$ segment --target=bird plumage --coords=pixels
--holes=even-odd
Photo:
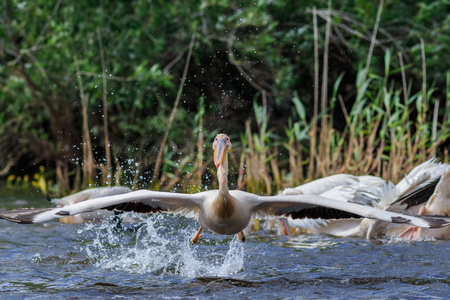
[[[126,187],[120,186],[113,186],[109,187],[97,187],[91,188],[60,198],[56,198],[50,199],[51,203],[55,204],[57,207],[66,206],[91,199],[108,196],[122,194],[127,193],[132,191],[131,189]]]

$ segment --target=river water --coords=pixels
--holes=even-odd
[[[189,240],[198,227],[196,221],[177,216],[159,214],[142,217],[131,215],[137,222],[124,224],[121,230],[113,227],[110,217],[101,221],[75,225],[60,224],[57,220],[43,224],[21,225],[0,220],[0,298],[4,299],[121,298],[184,299],[351,299],[385,298],[446,299],[450,298],[450,241],[432,240],[417,242],[402,242],[394,238],[376,241],[368,241],[361,238],[336,238],[324,235],[303,235],[292,237],[284,237],[265,230],[250,232],[244,244],[235,238],[217,235],[207,230],[199,245],[190,246]],[[37,193],[14,195],[2,193],[0,197],[0,210],[24,207],[46,207],[50,204]]]

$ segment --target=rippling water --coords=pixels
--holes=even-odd
[[[94,223],[75,225],[60,224],[56,221],[33,225],[20,225],[0,220],[0,298],[31,298],[35,299],[124,297],[131,298],[178,298],[189,299],[202,298],[232,299],[329,298],[339,299],[360,298],[403,298],[444,299],[450,296],[450,241],[399,242],[394,239],[372,242],[357,238],[334,238],[323,235],[303,235],[290,238],[277,236],[267,231],[259,231],[248,234],[247,242],[243,244],[235,238],[216,235],[207,230],[199,245],[191,246],[188,239],[195,233],[198,225],[195,221],[176,216],[165,215],[133,216],[139,222],[127,224],[121,229],[114,228],[110,219]],[[0,210],[27,206],[42,207],[48,206],[48,202],[36,193],[28,195],[0,195]]]

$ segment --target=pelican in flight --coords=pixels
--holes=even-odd
[[[36,223],[43,222],[53,219],[101,209],[111,209],[140,212],[172,212],[187,213],[191,211],[195,213],[200,226],[199,230],[191,240],[191,243],[198,243],[201,236],[203,228],[207,228],[218,234],[229,235],[238,234],[240,241],[245,241],[245,236],[243,232],[252,217],[289,216],[296,218],[312,217],[337,218],[358,218],[363,217],[397,223],[407,224],[424,228],[441,228],[450,225],[450,218],[439,216],[414,216],[381,210],[376,208],[353,203],[338,201],[315,195],[289,195],[261,196],[238,190],[229,190],[227,181],[228,171],[228,153],[232,147],[229,137],[225,134],[218,134],[213,142],[214,158],[214,163],[217,170],[219,185],[219,189],[190,194],[140,190],[119,195],[102,197],[88,200],[58,208],[38,209],[19,209],[1,213],[0,218],[19,223]]]

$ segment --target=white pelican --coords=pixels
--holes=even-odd
[[[306,194],[320,192],[320,196],[342,201],[354,202],[398,213],[426,215],[428,214],[449,216],[450,212],[450,194],[449,190],[450,182],[450,165],[446,164],[436,163],[434,158],[417,166],[396,185],[373,176],[362,176],[358,177],[345,174],[334,175],[313,181],[297,187],[284,190],[282,194]],[[313,233],[322,233],[339,236],[348,236],[352,235],[365,236],[369,239],[374,238],[383,233],[388,236],[399,236],[406,239],[417,239],[421,237],[450,238],[450,227],[437,230],[422,230],[414,226],[398,225],[378,220],[370,220],[366,219],[360,220],[333,220],[309,219],[297,220],[287,219],[288,223],[295,228],[301,228]],[[282,222],[281,227],[286,231]]]
[[[280,193],[283,195],[319,195],[323,197],[345,202],[349,202],[372,206],[374,202],[378,201],[377,192],[380,187],[386,184],[384,180],[378,177],[372,176],[356,176],[348,174],[336,174],[309,182],[293,188],[287,188]],[[313,219],[296,219],[288,218],[282,221],[278,230],[281,234],[288,235],[296,230],[301,232],[318,233],[323,233],[338,236],[361,235],[360,225],[361,219],[343,219],[335,220]]]
[[[10,221],[21,223],[33,223],[44,222],[56,218],[102,209],[132,210],[138,212],[159,212],[163,211],[182,212],[194,211],[201,226],[197,233],[192,239],[192,243],[198,243],[203,228],[207,228],[217,233],[226,235],[239,234],[242,241],[244,241],[243,231],[247,226],[252,216],[290,216],[294,218],[303,218],[308,216],[334,218],[364,217],[378,219],[389,222],[406,224],[426,228],[441,228],[450,225],[450,218],[438,216],[413,216],[386,211],[371,207],[353,203],[344,202],[313,195],[289,195],[261,196],[237,190],[229,191],[227,182],[228,168],[228,162],[227,155],[231,148],[231,142],[226,134],[217,135],[213,144],[214,154],[214,162],[217,169],[219,189],[192,194],[188,194],[142,190],[127,193],[119,195],[103,197],[89,200],[58,208],[38,209],[20,209],[1,213],[0,217]]]
[[[373,176],[356,176],[348,174],[336,174],[309,182],[293,188],[287,188],[282,191],[282,195],[299,195],[303,194],[314,195],[319,195],[330,192],[331,189],[337,188],[336,193],[341,194],[338,189],[342,189],[341,200],[350,201],[350,203],[352,198],[356,201],[363,200],[364,199],[358,199],[361,195],[349,197],[351,195],[346,195],[345,187],[349,187],[362,193],[365,192],[373,194],[377,188],[386,183],[383,179]]]
[[[126,187],[120,186],[112,186],[110,187],[97,187],[84,190],[62,198],[55,198],[49,200],[57,207],[61,207],[77,203],[84,201],[101,197],[116,195],[127,193],[132,191],[131,189]],[[85,222],[99,217],[99,212],[89,212],[75,215],[67,217],[60,218],[60,222],[68,224],[76,224]],[[104,211],[100,214],[105,215],[112,215],[113,213],[109,211]]]
[[[450,165],[443,163],[436,163],[434,158],[414,168],[410,173],[395,186],[387,187],[383,189],[384,194],[381,198],[380,202],[376,204],[377,207],[388,211],[411,214],[430,215],[428,214],[450,216]],[[446,239],[450,238],[450,227],[434,231],[422,230],[414,226],[394,226],[390,223],[374,220],[370,220],[367,230],[367,238],[373,238],[383,233],[390,236],[397,235],[405,239],[415,239],[432,237]]]

